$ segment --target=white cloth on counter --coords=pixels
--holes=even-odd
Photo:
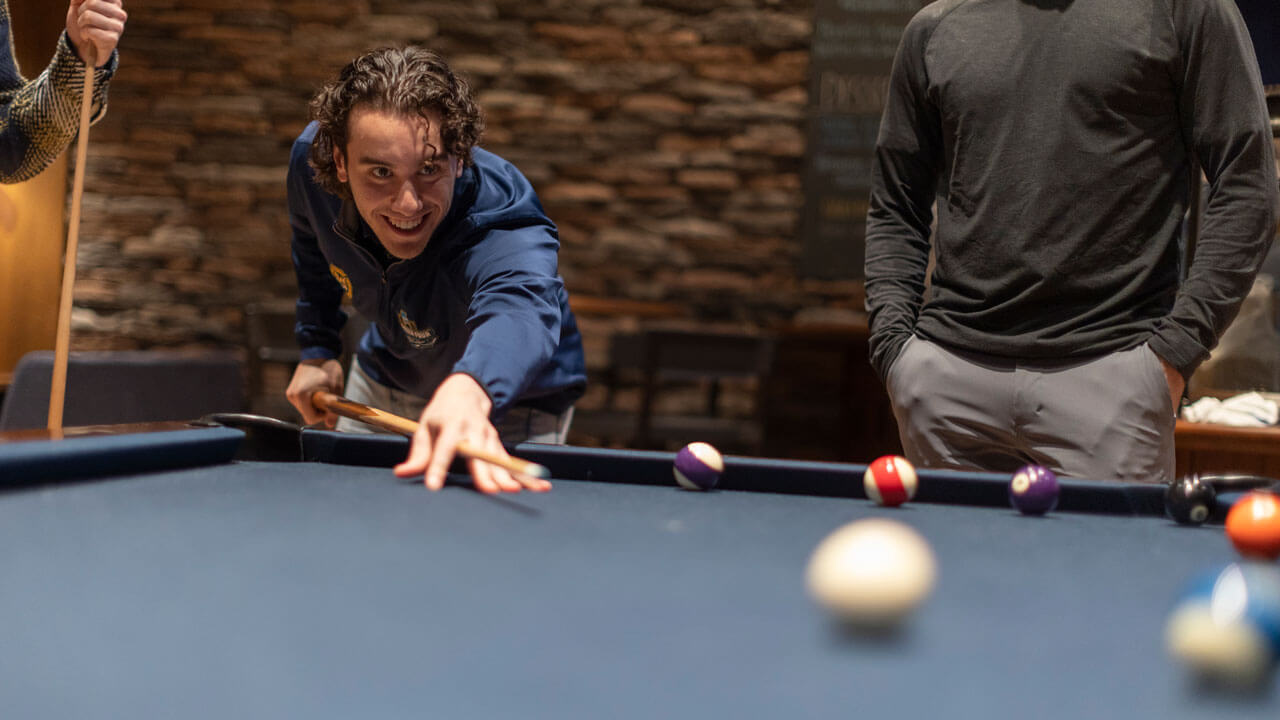
[[[1212,423],[1245,427],[1257,427],[1273,425],[1280,421],[1280,406],[1274,401],[1263,396],[1257,392],[1249,392],[1223,400],[1211,397],[1204,397],[1182,408],[1182,419],[1199,423]]]

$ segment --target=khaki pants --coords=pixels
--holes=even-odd
[[[495,426],[504,445],[511,446],[524,442],[551,444],[564,444],[573,414],[573,407],[558,415],[526,407],[516,407],[510,409]],[[360,366],[358,361],[353,361],[344,392],[348,399],[417,421],[427,403],[426,399],[385,386],[371,379]],[[371,433],[380,432],[377,428],[341,416],[335,429],[345,432]]]
[[[1039,463],[1063,476],[1094,481],[1167,482],[1174,473],[1174,413],[1160,360],[1147,345],[1083,361],[1020,361],[949,351],[934,343],[913,336],[889,369],[886,381],[907,459],[922,467],[1012,472],[1025,463]]]

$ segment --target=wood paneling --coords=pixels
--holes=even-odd
[[[28,182],[0,186],[0,314],[5,320],[0,326],[0,381],[7,385],[9,375],[23,354],[31,350],[53,348],[57,321],[63,251],[65,243],[62,220],[66,182],[66,162],[62,158],[53,166]]]
[[[1176,431],[1176,472],[1178,476],[1192,472],[1253,474],[1280,478],[1280,427],[1243,428],[1212,424],[1178,421]]]
[[[65,239],[64,214],[66,191],[67,160],[65,152],[53,165],[40,175],[26,182],[0,187],[0,316],[6,319],[0,326],[0,387],[7,385],[13,369],[23,354],[30,350],[52,349],[55,335]],[[42,71],[52,57],[59,35],[65,27],[66,2],[60,0],[9,0],[15,55],[25,76],[34,77]]]
[[[59,36],[65,28],[68,0],[8,0],[10,12],[15,55],[25,77],[34,77],[45,68],[53,55]]]

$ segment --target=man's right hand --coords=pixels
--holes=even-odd
[[[123,0],[71,0],[66,19],[66,29],[73,48],[85,63],[92,57],[97,67],[102,67],[108,62],[119,41],[128,16],[123,7]]]
[[[333,428],[339,417],[334,413],[322,411],[312,405],[311,399],[315,392],[324,391],[341,395],[344,387],[344,382],[341,364],[335,359],[315,359],[300,362],[286,390],[286,397],[302,416],[305,423],[309,425],[323,422],[326,427]]]

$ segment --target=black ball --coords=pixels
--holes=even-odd
[[[1175,480],[1168,485],[1165,495],[1165,507],[1167,515],[1180,524],[1199,525],[1205,522],[1214,512],[1216,505],[1216,492],[1211,484],[1197,475],[1193,474]]]

